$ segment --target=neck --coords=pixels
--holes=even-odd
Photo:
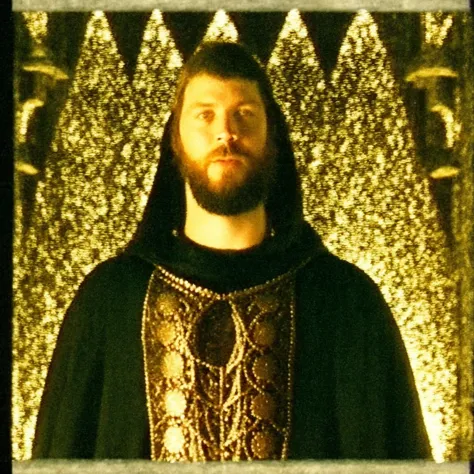
[[[212,248],[223,250],[241,250],[249,248],[259,244],[265,239],[267,219],[264,205],[260,204],[257,208],[241,214],[233,216],[225,216],[213,214],[200,207],[194,198],[188,185],[186,185],[186,217],[184,231],[185,235],[191,240],[201,245]]]

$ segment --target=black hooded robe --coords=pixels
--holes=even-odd
[[[296,274],[296,332],[291,433],[289,443],[289,459],[401,459],[430,458],[430,449],[410,365],[398,328],[376,284],[361,270],[329,253],[315,232],[303,219],[296,171],[287,133],[282,133],[278,149],[286,151],[277,187],[272,220],[276,233],[256,247],[242,251],[214,251],[172,234],[171,229],[183,224],[183,187],[172,164],[168,125],[164,136],[159,169],[138,237],[125,252],[97,266],[84,280],[64,319],[48,375],[39,413],[33,451],[33,458],[150,458],[150,439],[146,400],[141,330],[144,301],[150,276],[157,264],[198,285],[223,293],[259,285],[303,264]],[[274,215],[283,216],[279,223]]]

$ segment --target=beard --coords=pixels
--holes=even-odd
[[[274,147],[268,144],[263,156],[256,156],[244,149],[239,145],[232,142],[222,146],[208,154],[205,159],[198,162],[189,158],[181,146],[177,155],[180,173],[184,181],[188,183],[194,198],[200,207],[213,214],[228,216],[238,215],[254,209],[266,201],[270,191],[274,184],[276,173],[276,163]],[[208,171],[216,159],[234,159],[238,162],[221,171],[220,180],[211,180]]]

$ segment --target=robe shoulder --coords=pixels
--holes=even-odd
[[[325,452],[331,452],[331,457],[347,459],[431,459],[431,449],[424,423],[420,401],[405,343],[395,318],[380,289],[370,276],[358,267],[331,254],[326,254],[315,258],[299,273],[297,283],[297,349],[296,372],[304,375],[299,379],[311,387],[295,387],[298,393],[319,393],[318,382],[330,388],[320,395],[321,399],[332,398],[335,402],[324,416],[332,420],[333,428],[328,429],[327,439],[333,439],[333,443]],[[301,415],[296,414],[297,420],[300,416],[305,425],[302,432],[310,430],[308,413],[318,413],[318,408],[311,397],[304,397],[301,406]],[[325,423],[314,419],[314,423]],[[301,457],[308,457],[305,452]]]
[[[377,285],[361,269],[330,254],[316,256],[296,274],[296,342],[293,437],[290,448],[291,458],[388,459],[429,458],[429,446],[410,365],[398,327]],[[100,264],[84,279],[65,317],[54,353],[38,418],[33,456],[55,458],[150,458],[141,336],[141,321],[146,290],[155,265],[136,257],[120,256]]]
[[[134,257],[118,257],[106,261],[96,266],[92,272],[85,277],[65,315],[57,340],[47,377],[38,415],[33,450],[33,458],[81,458],[146,457],[146,433],[142,427],[146,425],[141,348],[139,344],[142,308],[149,277],[153,270],[153,265]],[[118,412],[132,413],[135,409],[135,418],[126,430],[133,431],[133,427],[137,426],[137,433],[123,442],[117,433],[123,432],[123,425],[128,419]]]

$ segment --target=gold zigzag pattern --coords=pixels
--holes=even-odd
[[[305,215],[331,250],[365,270],[379,284],[396,317],[409,352],[436,461],[454,459],[458,435],[457,384],[459,327],[456,321],[456,280],[427,180],[417,164],[411,132],[398,86],[391,70],[389,55],[378,35],[377,24],[365,10],[356,14],[341,47],[338,62],[329,82],[325,80],[317,55],[298,11],[290,11],[266,66],[276,94],[289,123],[303,186]],[[29,459],[38,408],[48,365],[62,318],[82,279],[97,263],[115,254],[128,241],[141,217],[158,163],[160,138],[170,111],[171,102],[182,59],[158,9],[153,12],[146,28],[133,81],[129,81],[104,13],[91,14],[78,64],[47,160],[45,178],[38,184],[33,222],[24,235],[22,250],[16,246],[14,335],[25,334],[23,338],[14,337],[13,402],[13,458]],[[238,39],[237,30],[225,12],[217,12],[205,38]]]

